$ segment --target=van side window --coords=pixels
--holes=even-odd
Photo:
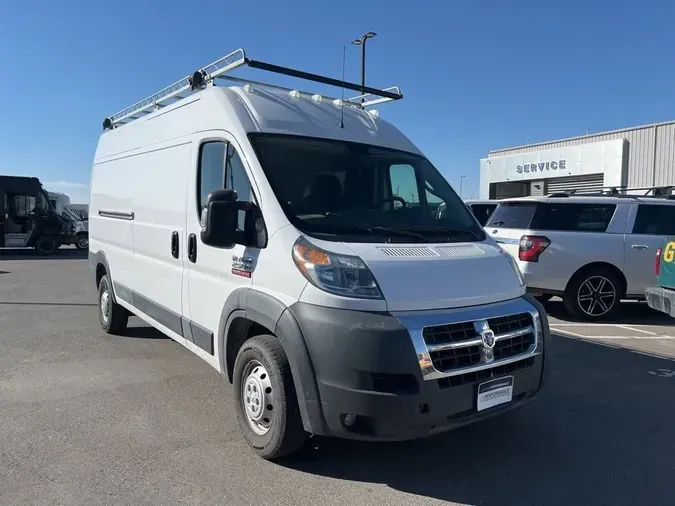
[[[220,141],[204,143],[201,148],[198,176],[198,206],[200,213],[205,205],[209,194],[216,190],[228,188],[236,191],[238,200],[243,200],[247,201],[252,199],[250,183],[243,164],[240,157],[232,144]],[[245,213],[240,212],[239,221],[239,229],[244,230]]]
[[[225,166],[226,174],[226,188],[230,188],[236,191],[238,200],[243,200],[247,201],[251,200],[251,187],[244,167],[240,157],[232,144],[228,144],[227,157]]]
[[[14,195],[12,205],[12,210],[16,216],[20,217],[24,217],[28,216],[31,211],[37,207],[36,198],[32,196],[20,195]]]
[[[393,197],[398,197],[404,200],[409,208],[413,204],[419,205],[419,193],[417,184],[417,180],[414,167],[406,164],[390,165],[390,177],[392,193]],[[399,201],[394,203],[395,208],[401,207],[403,204]]]
[[[224,165],[225,151],[227,146],[227,142],[217,141],[205,143],[201,146],[198,175],[198,210],[201,212],[206,203],[209,194],[216,190],[224,189]]]

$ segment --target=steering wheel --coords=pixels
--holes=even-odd
[[[406,201],[402,198],[398,196],[394,196],[382,200],[378,203],[378,207],[381,207],[384,203],[399,201],[402,205],[403,208],[407,207],[407,205]]]

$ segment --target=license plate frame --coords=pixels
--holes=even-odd
[[[476,397],[476,409],[478,413],[495,407],[513,402],[514,376],[503,376],[487,381],[483,382],[478,385]]]

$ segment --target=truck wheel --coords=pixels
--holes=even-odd
[[[589,321],[597,321],[614,319],[619,311],[622,294],[621,282],[614,273],[607,269],[600,268],[588,271],[580,275],[575,276],[568,284],[563,296],[564,306],[569,313],[577,318]]]
[[[75,246],[76,245],[76,250],[84,250],[88,249],[88,234],[86,233],[81,233],[77,235]]]
[[[42,236],[37,239],[34,246],[35,250],[41,255],[45,255],[45,256],[53,254],[56,252],[60,245],[56,238],[49,236]]]
[[[308,438],[308,434],[304,431],[290,368],[286,354],[278,339],[271,335],[262,335],[250,338],[242,346],[237,355],[234,368],[234,393],[238,422],[245,439],[257,454],[267,460],[273,460],[295,452],[300,449]]]
[[[99,299],[98,310],[100,323],[104,331],[109,334],[119,334],[126,328],[128,320],[129,314],[127,310],[113,301],[112,290],[108,276],[104,275],[101,279],[99,285]]]

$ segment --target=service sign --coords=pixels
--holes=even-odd
[[[614,140],[520,153],[511,155],[486,158],[481,160],[481,182],[490,183],[512,181],[522,181],[591,174],[604,173],[606,185],[620,185],[623,165],[624,139]]]

